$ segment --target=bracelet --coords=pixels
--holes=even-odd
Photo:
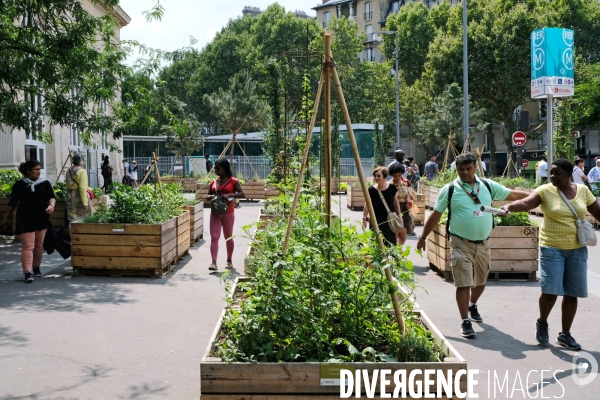
[[[417,240],[421,241],[421,240],[425,241],[427,239],[423,237],[419,237],[419,239]]]

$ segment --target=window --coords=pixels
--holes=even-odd
[[[341,18],[342,16],[342,7],[343,6],[339,5],[337,7],[337,18]]]
[[[324,12],[323,17],[323,27],[326,28],[328,27],[330,20],[330,13],[328,12]]]
[[[372,42],[373,40],[373,32],[372,25],[367,25],[365,28],[366,37],[366,41],[368,42]]]
[[[547,117],[547,100],[543,99],[545,100],[539,100],[538,103],[538,120],[545,120]]]
[[[371,2],[367,2],[366,4],[365,2],[365,10],[364,19],[367,20],[371,20],[372,18],[372,4]]]
[[[365,49],[366,54],[365,61],[375,61],[374,56],[374,49],[372,48],[369,48]]]
[[[70,145],[73,147],[77,147],[77,148],[81,146],[80,133],[78,129],[73,123],[70,127]],[[76,101],[79,96],[79,89],[77,88],[72,88],[70,91],[70,100],[72,101]]]
[[[43,97],[41,93],[31,93],[30,96],[30,105],[31,119],[29,125],[30,131],[26,138],[29,140],[36,140],[37,134],[43,131]]]
[[[392,11],[395,15],[396,14],[399,12],[400,5],[400,2],[398,1],[397,1],[392,4]]]

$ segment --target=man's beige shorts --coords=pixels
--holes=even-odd
[[[483,244],[476,244],[451,235],[451,263],[455,287],[471,287],[485,285],[490,268],[491,257],[490,250],[490,239],[486,240]]]

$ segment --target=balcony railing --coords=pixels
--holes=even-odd
[[[365,12],[364,15],[364,19],[367,20],[371,20],[372,18],[373,11],[372,13],[372,11],[370,12]]]
[[[372,33],[368,33],[367,32],[366,37],[365,43],[369,43],[374,41],[374,34]]]
[[[324,29],[328,28],[329,23],[331,22],[329,21],[324,21],[322,24],[323,28],[326,28]]]

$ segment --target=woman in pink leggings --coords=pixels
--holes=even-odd
[[[56,201],[51,183],[46,179],[40,178],[41,168],[39,161],[32,160],[21,164],[19,170],[25,177],[13,184],[11,196],[3,221],[3,225],[5,229],[15,208],[17,209],[15,233],[21,235],[21,260],[26,283],[31,283],[34,276],[42,276],[40,268],[43,251],[43,243],[46,231],[51,227],[49,216],[53,213]]]
[[[218,243],[221,235],[221,229],[226,240],[227,258],[225,268],[229,269],[233,268],[232,259],[234,244],[232,237],[235,218],[234,209],[234,198],[246,198],[239,181],[232,175],[231,167],[229,161],[223,158],[219,158],[214,164],[213,171],[220,177],[210,182],[209,195],[209,200],[218,192],[228,203],[228,209],[226,214],[215,214],[211,213],[210,219],[211,249],[212,262],[209,268],[210,272],[218,270],[217,263],[217,259],[219,247]]]

